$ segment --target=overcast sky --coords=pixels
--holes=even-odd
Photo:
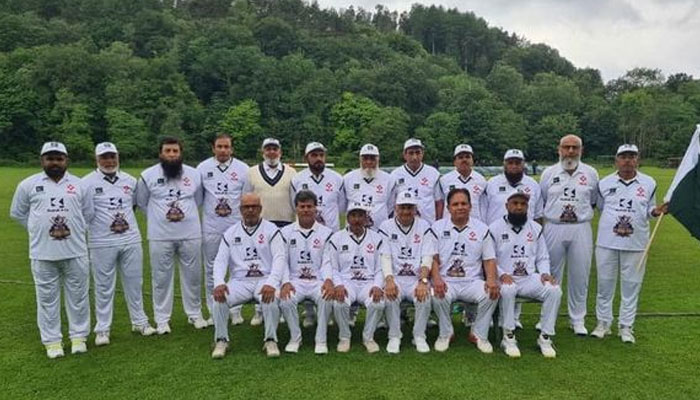
[[[384,1],[364,0],[317,0],[321,6],[339,9],[354,5],[373,11],[376,4],[382,4],[393,10],[408,11],[413,3],[438,4],[463,11],[469,10],[482,17],[492,26],[496,26],[525,37],[533,43],[542,42],[559,50],[560,54],[568,59],[578,67],[592,67],[600,70],[605,81],[619,77],[633,67],[660,68],[666,76],[682,71],[700,79],[700,0],[504,0],[437,0],[433,1],[389,0]]]

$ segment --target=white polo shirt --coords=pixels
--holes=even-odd
[[[474,218],[483,222],[484,215],[487,210],[487,205],[484,194],[486,189],[487,181],[479,172],[473,170],[469,176],[464,177],[456,169],[440,177],[440,185],[445,203],[445,209],[443,218],[450,219],[450,214],[447,208],[447,197],[450,191],[457,188],[463,188],[468,190],[470,194],[471,205],[470,218]]]
[[[219,163],[214,156],[200,163],[197,167],[203,187],[202,220],[202,229],[204,234],[222,234],[232,225],[241,220],[240,207],[240,201],[244,186],[248,178],[248,166],[240,160],[232,158],[225,163]]]
[[[322,268],[323,264],[323,255],[326,244],[333,232],[327,227],[317,222],[309,229],[304,229],[296,222],[282,228],[281,232],[286,242],[286,252],[285,263],[286,267],[282,279],[282,283],[298,281],[310,281],[323,280]],[[330,275],[327,271],[326,275]]]
[[[385,221],[393,208],[392,192],[394,188],[393,180],[389,174],[379,169],[375,178],[369,179],[363,177],[360,169],[355,169],[344,176],[344,186],[348,204],[356,202],[370,208],[369,217],[369,225],[370,229],[377,230],[381,223]]]
[[[325,168],[320,176],[315,176],[308,167],[297,174],[296,174],[292,180],[291,184],[294,195],[303,190],[308,190],[314,193],[317,198],[317,212],[316,221],[328,227],[334,232],[340,230],[340,221],[339,214],[345,212],[347,201],[342,176],[331,169]]]
[[[587,222],[592,220],[594,215],[594,209],[597,199],[598,174],[595,169],[584,163],[580,163],[574,172],[570,174],[562,168],[561,164],[557,163],[547,168],[541,176],[540,184],[544,206],[544,217],[548,223],[561,224]]]
[[[426,235],[432,235],[429,223],[421,218],[416,217],[411,226],[404,230],[395,218],[384,221],[379,229],[379,233],[383,235],[383,245],[379,253],[390,255],[392,260],[392,271],[394,276],[398,278],[407,278],[417,280],[420,275],[421,262],[424,255],[426,243],[425,239]],[[426,255],[433,256],[432,252]]]
[[[507,214],[506,202],[511,193],[518,191],[522,191],[530,196],[528,211],[528,218],[533,219],[541,218],[543,215],[543,206],[541,194],[541,189],[538,183],[531,177],[524,175],[520,182],[515,185],[510,184],[503,173],[493,177],[487,182],[486,193],[486,199],[488,203],[486,219],[485,223],[490,224]]]
[[[550,264],[548,251],[542,228],[537,222],[529,220],[521,227],[516,227],[509,222],[505,216],[489,225],[489,230],[494,240],[499,277],[505,273],[517,279],[537,273],[544,274],[550,274]]]
[[[383,276],[381,268],[379,255],[382,244],[382,236],[377,232],[366,228],[361,237],[356,237],[347,227],[331,235],[324,256],[324,270],[331,272],[332,276],[324,276],[324,280],[330,277],[336,285],[353,283],[362,285],[372,283],[379,288],[383,287]]]
[[[439,186],[440,173],[434,167],[423,164],[415,171],[410,170],[406,164],[393,170],[391,174],[395,185],[394,196],[396,196],[400,191],[407,190],[411,191],[418,199],[419,203],[417,207],[418,215],[430,223],[434,223],[436,216],[436,209],[435,202],[442,199],[442,193]]]

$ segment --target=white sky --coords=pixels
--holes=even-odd
[[[374,11],[375,4],[382,4],[391,10],[408,11],[413,3],[442,5],[446,8],[457,8],[461,11],[471,11],[483,18],[492,26],[497,26],[524,37],[533,43],[544,43],[556,49],[579,68],[588,67],[599,69],[605,81],[617,78],[633,67],[660,68],[666,76],[679,72],[684,72],[700,79],[700,0],[486,0],[436,0],[432,1],[400,0],[375,1],[371,0],[317,0],[322,7],[346,8],[352,5]]]

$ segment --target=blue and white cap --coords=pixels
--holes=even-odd
[[[507,150],[504,156],[504,160],[506,160],[514,158],[522,160],[526,160],[522,151],[518,149],[510,149],[508,150]]]
[[[67,150],[64,144],[60,142],[54,142],[47,142],[43,144],[40,155],[43,155],[50,152],[58,152],[67,155]]]
[[[268,146],[272,146],[281,147],[279,140],[274,138],[267,138],[263,140],[262,147],[263,149]]]
[[[360,156],[367,155],[375,156],[379,156],[379,152],[378,148],[374,145],[369,143],[364,145],[363,145],[360,151]]]
[[[638,148],[636,145],[632,144],[623,144],[617,148],[616,156],[621,154],[624,153],[633,153],[638,154],[639,152]]]
[[[399,205],[416,205],[418,204],[418,200],[414,193],[409,190],[404,190],[399,193],[396,199],[396,204]]]
[[[404,151],[412,147],[417,147],[424,148],[424,145],[423,145],[421,140],[414,138],[409,138],[409,139],[405,141],[403,148]]]
[[[468,153],[473,154],[473,150],[471,146],[467,144],[460,144],[455,147],[453,155],[455,158],[458,154],[463,153]]]
[[[95,155],[98,156],[108,153],[113,153],[117,154],[118,152],[116,147],[113,143],[109,142],[102,142],[97,145],[95,149]]]
[[[307,155],[313,151],[317,150],[321,150],[325,152],[326,150],[325,146],[322,143],[318,142],[311,142],[309,143],[308,143],[305,149],[305,155]]]

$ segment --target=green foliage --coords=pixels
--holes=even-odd
[[[257,103],[253,100],[248,99],[228,109],[219,125],[221,131],[229,134],[233,137],[236,150],[239,156],[245,158],[254,158],[257,152],[263,131],[260,125],[261,113]]]

